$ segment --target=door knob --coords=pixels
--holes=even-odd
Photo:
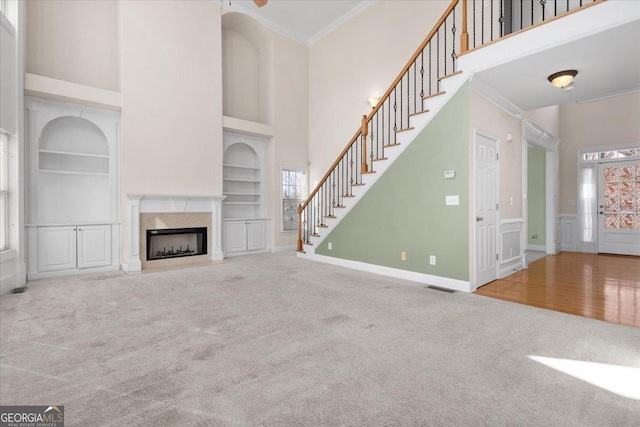
[[[483,221],[483,217],[477,216],[476,219],[477,222]]]

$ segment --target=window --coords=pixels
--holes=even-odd
[[[6,135],[0,132],[0,250],[4,250],[8,248],[8,190],[9,192],[8,183],[8,139]]]
[[[298,206],[303,203],[306,196],[306,171],[302,169],[283,168],[281,173],[282,193],[282,209],[283,231],[297,231],[298,227]]]

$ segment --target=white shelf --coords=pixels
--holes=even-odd
[[[223,205],[260,205],[260,202],[222,202]]]
[[[68,171],[60,170],[56,170],[40,169],[39,172],[46,173],[56,174],[71,175],[76,175],[97,176],[101,176],[108,177],[111,175],[108,173],[104,173],[84,172]]]
[[[262,181],[258,180],[248,179],[228,178],[223,178],[223,181],[229,181],[242,182],[246,182],[259,183]]]
[[[85,153],[69,152],[60,151],[44,149],[40,149],[39,152],[41,153],[52,154],[61,155],[74,156],[83,157],[102,158],[109,159],[109,155],[89,154]]]
[[[232,196],[260,196],[260,193],[255,193],[237,192],[225,192],[224,195],[227,196],[231,195]]]
[[[239,165],[235,164],[223,164],[223,166],[228,167],[239,168],[243,169],[260,170],[260,167],[258,166]]]

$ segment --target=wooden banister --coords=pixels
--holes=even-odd
[[[361,172],[364,173],[368,172],[367,155],[367,142],[366,140],[368,135],[367,116],[363,114],[361,127],[362,143],[362,153]]]
[[[463,0],[462,7],[462,22],[461,45],[461,53],[466,52],[469,48],[469,36],[467,26],[468,15],[467,14],[467,0]]]
[[[453,0],[440,18],[436,23],[431,31],[423,41],[393,82],[378,102],[376,106],[367,117],[367,123],[371,120],[393,91],[393,90],[409,70],[411,66],[417,59],[436,33],[459,2],[459,0]]]

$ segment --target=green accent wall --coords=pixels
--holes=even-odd
[[[425,128],[314,251],[317,254],[461,280],[469,281],[469,233],[470,130],[468,85],[465,84],[439,112]],[[459,195],[460,204],[456,206],[445,206],[445,195]],[[444,170],[455,170],[455,179],[444,179]],[[429,255],[436,255],[436,265],[429,265]],[[401,251],[408,253],[406,261],[401,260]],[[328,250],[328,243],[332,243],[332,250]]]
[[[546,245],[546,153],[542,150],[536,147],[528,147],[527,158],[527,184],[528,188],[527,193],[528,200],[527,205],[527,218],[528,244],[533,245]],[[533,233],[538,237],[532,238]]]

